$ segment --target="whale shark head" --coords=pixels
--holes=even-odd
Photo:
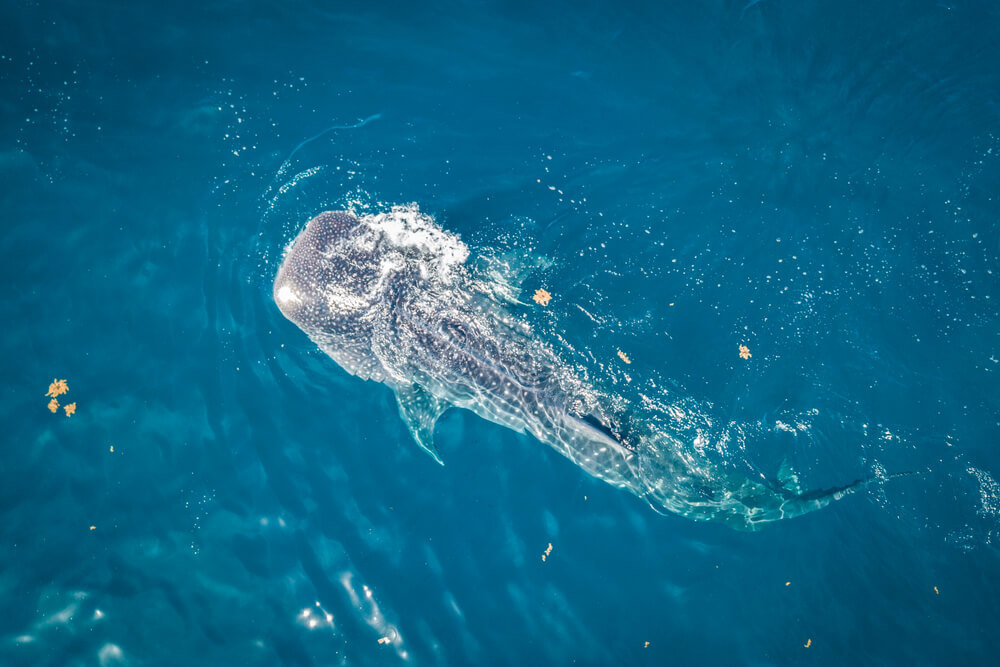
[[[381,379],[380,365],[371,352],[371,325],[366,316],[373,307],[373,287],[378,279],[378,264],[373,250],[351,242],[359,225],[359,219],[347,211],[326,211],[313,218],[288,248],[273,284],[273,298],[282,314],[306,333],[348,371],[365,378]]]
[[[325,212],[312,219],[291,245],[276,277],[273,288],[274,300],[284,316],[307,332],[313,329],[336,330],[365,306],[361,297],[368,282],[361,267],[339,247],[358,224],[358,219],[349,213],[342,212]]]

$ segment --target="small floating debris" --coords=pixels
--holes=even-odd
[[[791,582],[790,581],[786,581],[785,586],[790,586]]]
[[[114,446],[112,445],[109,446],[109,451],[110,453],[114,453]]]
[[[748,359],[752,356],[749,349],[746,345],[739,345],[739,354],[740,358],[745,360]]]
[[[648,648],[650,644],[650,642],[649,641],[645,641],[644,644],[644,648]]]
[[[807,640],[805,644],[803,645],[805,648],[809,648],[811,645],[811,638],[807,638]]]
[[[89,528],[89,530],[93,531],[96,530],[96,525],[91,525]]]
[[[50,385],[47,393],[46,394],[47,397],[53,397],[53,398],[68,392],[68,386],[65,379],[60,380],[55,378]]]
[[[377,640],[380,645],[383,644],[389,644],[391,640],[388,636],[385,636],[381,637]]]
[[[936,595],[939,595],[939,590],[937,586],[934,586],[933,589]]]
[[[624,352],[619,349],[617,352],[617,356],[626,364],[631,364],[631,360],[630,359]]]
[[[56,397],[68,393],[68,385],[66,379],[54,379],[49,386],[46,396],[51,398],[47,405],[50,412],[54,414],[58,412],[60,404]],[[64,406],[64,408],[67,418],[76,412],[76,402]]]
[[[541,557],[543,562],[545,562],[552,551],[553,547],[551,543],[548,543],[548,545]]]
[[[533,296],[533,300],[540,305],[544,306],[548,305],[551,299],[551,294],[547,290],[543,289],[537,289]]]

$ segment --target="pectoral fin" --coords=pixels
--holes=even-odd
[[[438,399],[417,384],[396,388],[396,394],[400,414],[417,443],[439,463],[444,465],[433,443],[433,431],[438,418],[448,406],[445,402]]]

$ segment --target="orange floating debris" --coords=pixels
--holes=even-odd
[[[96,530],[96,525],[92,525],[88,528],[92,531]]]
[[[76,404],[75,402],[65,406],[64,409],[67,417],[71,416],[75,413],[76,409]]]
[[[749,349],[746,345],[739,345],[739,355],[741,359],[748,359],[752,356]]]
[[[785,586],[790,586],[791,582],[790,581],[786,581]]]
[[[55,397],[64,394],[68,392],[68,386],[65,379],[60,380],[55,378],[50,385],[46,397]]]
[[[551,543],[547,543],[549,544],[542,555],[542,559],[544,563],[547,559],[547,557],[551,554],[553,547]]]
[[[617,353],[618,357],[626,364],[631,364],[631,360],[630,359],[624,352],[619,349]]]
[[[804,645],[805,648],[809,648],[811,645],[811,638],[808,638],[805,644]]]
[[[379,644],[389,644],[390,642],[391,641],[389,637],[385,636],[381,637],[377,640]]]
[[[933,589],[936,595],[939,595],[939,591],[937,586],[934,586]]]
[[[539,289],[534,293],[533,300],[538,304],[543,306],[547,306],[551,299],[551,294],[544,289]]]
[[[644,648],[649,648],[647,647],[651,644],[650,643],[649,641],[645,641],[644,644]]]
[[[56,398],[52,398],[48,404],[48,408],[52,413],[56,413],[59,408],[59,403]]]

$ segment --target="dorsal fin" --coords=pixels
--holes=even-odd
[[[586,414],[579,418],[584,422],[624,447],[631,449],[627,435],[620,429],[617,430],[592,414]]]

